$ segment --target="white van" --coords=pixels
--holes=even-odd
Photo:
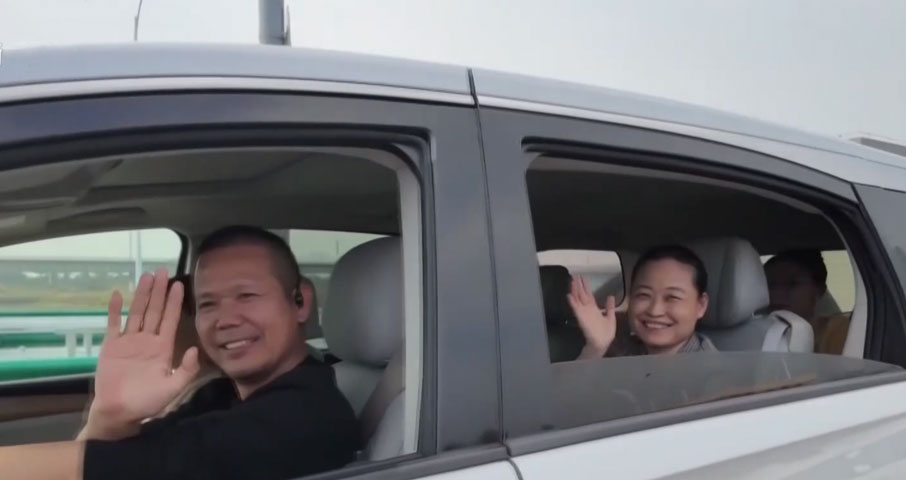
[[[137,260],[191,274],[196,244],[208,233],[229,223],[261,225],[286,235],[318,290],[324,337],[313,339],[336,369],[340,386],[360,416],[379,389],[378,424],[360,461],[316,478],[648,479],[653,478],[899,478],[906,475],[906,225],[906,163],[898,156],[857,144],[662,99],[483,70],[292,48],[253,46],[125,45],[4,51],[0,77],[0,445],[70,439],[77,429],[93,383],[92,323],[112,287],[128,288]],[[612,358],[580,362],[554,344],[577,345],[576,325],[545,308],[540,263],[598,275],[597,294],[622,296],[635,260],[648,246],[683,243],[699,252],[711,277],[709,313],[701,323],[720,353]],[[822,251],[830,271],[823,313],[846,318],[845,341],[837,354],[815,353],[811,323],[796,316],[763,312],[769,300],[761,259],[794,247]],[[380,280],[374,294],[349,299],[342,282],[331,282],[350,248],[389,236],[402,244],[402,259],[388,274],[378,262],[359,262],[350,273]],[[132,242],[143,239],[139,249],[91,253],[98,242]],[[331,306],[346,302],[342,319]],[[371,308],[396,301],[397,309]]]

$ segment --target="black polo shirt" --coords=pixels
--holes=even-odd
[[[214,380],[201,388],[188,403],[166,417],[146,423],[138,436],[116,441],[89,440],[84,447],[83,480],[131,479],[135,480],[283,480],[338,468],[352,461],[359,443],[358,427],[352,408],[337,387],[333,369],[309,356],[296,367],[255,392],[244,401],[240,401],[230,380],[225,378]]]

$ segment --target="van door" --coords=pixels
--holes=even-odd
[[[603,119],[579,111],[482,96],[482,77],[476,74],[488,183],[499,317],[503,412],[508,447],[523,479],[568,478],[659,478],[854,429],[870,428],[906,415],[906,405],[897,399],[906,392],[906,362],[888,349],[866,349],[864,358],[757,350],[677,355],[668,358],[652,355],[550,363],[545,313],[537,252],[565,248],[640,252],[651,245],[730,235],[770,251],[772,241],[797,238],[806,243],[851,251],[867,291],[869,325],[886,325],[887,342],[906,351],[906,337],[895,328],[906,316],[900,303],[904,292],[886,280],[891,271],[850,183],[799,164],[732,145],[656,129],[620,124],[616,114]],[[798,471],[795,466],[748,462],[750,478],[773,478]],[[869,328],[868,343],[882,341],[881,328]],[[852,408],[856,405],[872,405],[871,409]],[[817,465],[826,460],[809,457]]]

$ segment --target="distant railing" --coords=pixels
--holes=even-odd
[[[10,312],[0,312],[0,351],[12,351],[13,355],[0,358],[0,382],[94,373],[97,363],[97,348],[103,340],[106,326],[106,311],[78,311]],[[21,358],[15,354],[23,353]],[[39,352],[32,355],[28,352]]]
[[[97,362],[97,357],[76,357],[73,358],[14,359],[0,361],[0,382],[43,378],[92,373],[96,370]]]
[[[67,357],[76,357],[79,345],[83,348],[83,355],[87,357],[94,355],[94,347],[102,341],[106,326],[106,312],[90,311],[77,312],[69,311],[50,311],[46,312],[0,312],[0,348],[54,347],[63,345]]]

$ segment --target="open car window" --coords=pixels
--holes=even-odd
[[[112,291],[119,290],[124,296],[124,308],[128,308],[136,280],[142,273],[163,267],[172,273],[176,270],[182,249],[182,243],[177,233],[167,229],[147,229],[96,233],[46,239],[0,247],[0,382],[94,372],[98,350],[104,335],[108,302]]]
[[[573,275],[580,275],[585,278],[598,301],[603,303],[608,296],[614,296],[618,305],[622,302],[625,295],[623,281],[624,276],[620,256],[615,252],[611,251],[568,249],[560,249],[538,252],[538,261],[540,266],[563,266]]]
[[[880,362],[819,353],[818,345],[830,345],[830,337],[837,338],[841,349],[850,316],[827,327],[822,318],[805,318],[789,311],[774,314],[763,264],[771,256],[758,254],[805,246],[820,251],[828,272],[828,294],[839,312],[852,312],[856,296],[854,271],[846,244],[829,214],[758,190],[687,175],[678,175],[651,170],[613,167],[601,162],[542,156],[537,157],[525,175],[541,277],[553,396],[553,423],[559,428],[568,428],[755,394],[899,371],[901,367]],[[632,252],[630,263],[652,246],[675,245],[686,247],[700,258],[708,276],[709,307],[695,325],[694,338],[713,344],[703,352],[663,356],[645,354],[646,345],[635,322],[640,313],[621,309],[616,317],[616,337],[603,358],[584,358],[585,334],[573,315],[558,314],[571,308],[561,297],[568,277],[543,270],[548,265],[563,265],[573,273],[603,274],[606,250]],[[605,307],[599,291],[609,280],[596,278],[588,283],[599,309]],[[623,279],[621,271],[633,269],[634,263],[622,264],[618,255],[612,254],[612,274]],[[786,232],[803,230],[809,232],[791,237]],[[676,216],[677,210],[696,214]]]

